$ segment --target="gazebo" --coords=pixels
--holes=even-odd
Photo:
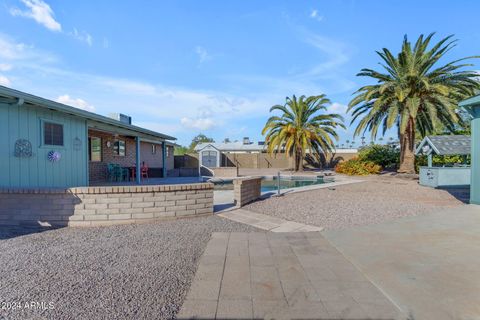
[[[470,136],[462,135],[441,135],[437,136],[426,136],[419,145],[416,150],[417,155],[428,155],[428,166],[424,167],[420,167],[419,177],[419,181],[421,185],[433,187],[451,187],[466,186],[470,185],[470,179],[471,171],[470,166],[466,166],[466,156],[470,154],[471,150]],[[433,155],[462,155],[465,159],[464,164],[460,164],[452,166],[433,166]]]
[[[462,107],[466,110],[472,115],[473,119],[471,123],[471,172],[470,195],[470,203],[475,204],[480,204],[480,95],[476,95],[459,103],[459,106]]]

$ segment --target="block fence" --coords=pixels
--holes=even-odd
[[[53,226],[102,226],[118,224],[127,224],[182,217],[213,214],[213,184],[209,183],[193,184],[138,186],[86,187],[62,189],[0,189],[0,225],[30,225]]]
[[[234,190],[234,203],[237,207],[241,207],[260,198],[261,194],[261,183],[262,177],[247,177],[245,178],[239,178],[233,180]]]

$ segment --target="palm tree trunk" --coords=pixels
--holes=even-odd
[[[400,156],[400,164],[399,168],[397,172],[402,173],[415,174],[415,124],[414,119],[410,119],[404,134],[400,134],[400,149],[401,147]]]
[[[295,148],[294,154],[295,156],[295,171],[303,171],[303,152],[301,148]]]

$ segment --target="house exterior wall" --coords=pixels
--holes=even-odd
[[[160,144],[155,144],[148,142],[141,142],[141,150],[140,157],[141,161],[146,163],[145,164],[150,168],[163,168],[162,145]],[[152,155],[152,145],[156,145],[156,153]]]
[[[18,188],[59,187],[86,186],[88,182],[87,163],[87,152],[88,144],[87,140],[86,121],[80,118],[55,111],[36,107],[25,104],[20,105],[0,104],[0,187]],[[63,125],[63,146],[44,146],[42,139],[42,121],[51,121]],[[32,155],[27,157],[21,157],[15,156],[15,144],[18,139],[25,139],[31,143]],[[49,161],[48,156],[49,151],[56,151],[60,153],[61,159],[55,162]]]
[[[470,203],[475,204],[480,204],[480,105],[472,107],[474,116],[474,118],[471,123],[471,137],[472,141],[471,146],[471,168],[470,199]]]
[[[136,165],[136,143],[134,138],[119,135],[118,137],[113,137],[115,135],[100,131],[89,129],[88,132],[88,136],[101,138],[102,148],[102,161],[97,162],[93,161],[89,161],[89,182],[99,182],[107,180],[107,163],[113,163],[118,164],[123,167],[130,167]],[[114,153],[113,143],[115,139],[120,139],[125,140],[126,146],[125,156],[119,156]],[[107,142],[110,140],[111,146],[107,148]]]

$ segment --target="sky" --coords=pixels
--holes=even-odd
[[[263,139],[261,133],[272,105],[284,103],[287,96],[325,94],[332,102],[327,111],[343,114],[348,125],[351,117],[345,111],[356,89],[372,81],[355,76],[363,68],[379,68],[379,59],[375,52],[385,47],[397,53],[406,33],[413,42],[421,34],[436,32],[436,41],[452,33],[459,41],[457,47],[448,54],[447,60],[480,54],[480,28],[472,21],[478,21],[480,1],[375,1],[371,0],[319,1],[257,1],[253,0],[223,1],[98,1],[0,0],[0,85],[6,86],[100,114],[123,113],[132,116],[134,124],[176,137],[181,145],[188,145],[195,135],[203,133],[219,142],[228,137],[232,141],[248,137],[255,141]],[[354,140],[359,144],[359,138],[353,138],[354,124],[346,130],[339,130],[341,144]],[[383,140],[386,141],[396,133],[392,129]],[[480,70],[480,59],[473,69]]]

